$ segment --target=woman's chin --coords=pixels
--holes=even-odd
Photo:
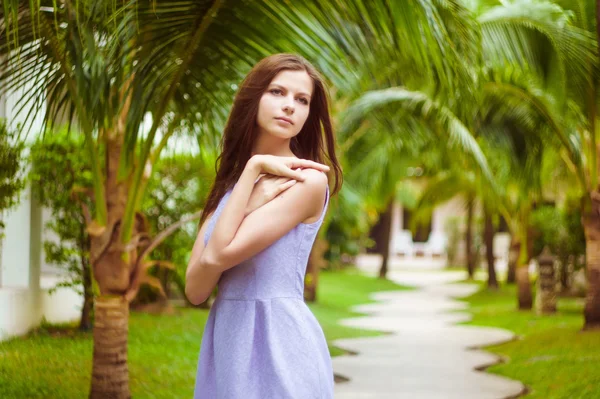
[[[290,129],[284,129],[281,128],[277,129],[273,129],[268,131],[269,135],[270,135],[279,139],[285,140],[289,140],[293,138],[296,134]]]

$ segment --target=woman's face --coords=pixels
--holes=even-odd
[[[299,133],[308,117],[309,113],[311,97],[313,93],[313,82],[306,71],[300,71],[284,70],[275,76],[263,94],[260,100],[257,118],[257,123],[262,133],[267,133],[283,139],[290,139]]]

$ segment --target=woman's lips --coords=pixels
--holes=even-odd
[[[281,117],[279,118],[274,118],[277,120],[282,122],[286,124],[292,125],[293,123],[289,118],[285,118]]]

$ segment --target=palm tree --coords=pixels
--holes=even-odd
[[[560,152],[562,159],[569,168],[582,195],[582,221],[586,235],[586,258],[589,286],[584,313],[586,330],[600,326],[600,261],[596,261],[600,227],[598,182],[599,166],[597,152],[598,147],[597,108],[599,80],[597,59],[598,49],[598,15],[597,2],[589,0],[559,0],[554,4],[545,2],[535,3],[535,13],[548,15],[546,19],[528,27],[504,26],[504,33],[510,32],[513,38],[517,37],[521,56],[517,59],[527,60],[528,84],[507,84],[491,81],[486,84],[486,89],[498,96],[503,104],[511,106],[516,110],[524,104],[534,110],[544,121],[547,143],[555,146]],[[488,37],[491,43],[487,48],[490,56],[504,59],[509,36],[502,35],[503,39],[494,39],[497,32],[490,31]],[[517,3],[511,12],[518,13],[514,8],[524,6]]]
[[[307,24],[304,20],[288,20],[301,31],[308,30],[319,32],[316,40],[321,45],[307,50],[330,54],[344,61],[335,68],[321,67],[337,88],[337,100],[345,104],[354,100],[353,106],[340,111],[340,145],[350,167],[346,179],[347,184],[356,187],[377,210],[389,209],[407,166],[406,149],[414,147],[403,132],[414,131],[417,125],[428,136],[445,137],[446,126],[451,126],[450,143],[468,152],[473,152],[480,164],[484,164],[475,144],[462,124],[435,101],[431,100],[432,96],[447,101],[456,101],[452,94],[460,87],[469,88],[473,87],[469,64],[465,65],[464,60],[476,60],[477,34],[472,28],[474,21],[464,7],[457,1],[437,2],[423,0],[412,4],[400,2],[338,2],[333,10],[324,7],[310,6],[303,8],[304,12],[312,17]],[[369,118],[364,118],[374,106],[368,102],[380,99],[396,95],[395,102],[404,104],[403,117],[395,117],[397,110]],[[383,260],[380,275],[386,275],[389,248],[383,248]],[[368,137],[374,138],[372,146],[363,144]],[[396,86],[403,86],[394,93],[386,89]],[[386,223],[385,234],[389,237],[390,223]],[[422,119],[429,123],[429,128],[423,128]],[[442,115],[437,122],[431,114]],[[397,167],[400,159],[405,167]],[[409,88],[423,90],[416,93]],[[472,92],[465,88],[465,95]],[[367,153],[358,147],[367,148]],[[389,239],[382,240],[389,244]]]
[[[491,174],[484,156],[469,129],[446,107],[432,100],[422,93],[409,91],[402,88],[392,88],[384,90],[375,90],[367,93],[354,102],[345,115],[345,123],[342,127],[342,132],[359,131],[354,126],[377,117],[383,119],[390,114],[389,107],[394,106],[402,121],[389,130],[379,130],[371,129],[371,141],[375,144],[371,147],[369,155],[357,161],[357,165],[365,165],[361,168],[355,168],[350,173],[362,178],[361,186],[366,190],[376,190],[385,205],[389,204],[399,188],[398,184],[406,175],[406,167],[412,164],[418,165],[423,162],[423,149],[427,148],[431,151],[432,146],[456,150],[468,154],[477,168],[491,181]],[[386,257],[384,257],[380,275],[385,276],[386,268]],[[430,145],[418,144],[419,140]],[[371,169],[368,174],[363,171]],[[386,239],[389,241],[389,231]],[[412,132],[406,136],[405,132]],[[369,160],[371,165],[366,165]]]
[[[393,200],[396,184],[402,173],[398,174],[393,159],[403,155],[396,152],[400,145],[402,129],[407,123],[400,125],[387,121],[387,131],[381,124],[384,117],[364,123],[362,117],[352,118],[353,111],[362,106],[358,103],[348,110],[346,104],[360,97],[364,91],[385,89],[400,85],[424,90],[429,94],[416,93],[415,104],[410,105],[412,92],[407,89],[406,106],[416,113],[430,104],[425,101],[432,95],[451,101],[458,87],[473,87],[469,63],[466,68],[464,60],[476,60],[474,49],[478,40],[472,28],[474,21],[464,7],[457,1],[440,2],[424,0],[411,3],[380,1],[333,2],[334,8],[325,3],[299,3],[292,6],[297,12],[291,14],[282,12],[287,5],[274,6],[273,12],[283,16],[279,28],[283,34],[290,27],[300,34],[309,32],[308,37],[302,36],[301,47],[303,54],[316,62],[335,87],[335,97],[337,105],[340,147],[348,170],[346,183],[370,198],[371,205],[379,210],[388,209]],[[363,138],[375,134],[381,139],[392,126],[395,131],[395,144],[387,140],[378,140],[391,146],[387,149],[373,150],[366,158],[384,162],[385,166],[374,174],[368,173],[369,179],[364,179],[366,169],[360,172],[356,166],[362,159],[354,157],[358,152],[350,148]],[[472,144],[462,130],[456,135],[458,146],[467,149]],[[384,259],[380,275],[385,275],[388,249],[384,248]],[[385,158],[378,158],[374,154],[384,152]],[[367,185],[361,184],[365,180],[369,180]],[[379,124],[375,128],[369,124]]]
[[[485,214],[494,210],[502,215],[507,222],[514,242],[520,243],[516,271],[516,281],[518,286],[517,297],[519,309],[532,309],[532,294],[528,271],[532,253],[532,239],[530,235],[530,212],[533,204],[541,198],[542,188],[541,172],[544,146],[540,136],[536,134],[543,128],[543,121],[536,119],[534,110],[521,107],[517,116],[494,101],[494,97],[488,97],[481,130],[486,143],[485,147],[490,159],[494,160],[495,175],[502,189],[496,192],[495,198],[488,196],[484,209]],[[528,123],[522,123],[519,117],[528,116]],[[493,255],[488,254],[489,262],[493,262]]]
[[[553,98],[552,104],[557,115],[565,113],[561,110],[566,106],[564,93],[568,87],[584,87],[585,77],[589,78],[590,65],[594,64],[594,46],[589,34],[569,23],[569,14],[556,5],[548,2],[519,2],[490,4],[495,2],[470,3],[477,5],[472,10],[477,16],[481,33],[481,55],[483,68],[476,70],[477,76],[475,86],[481,88],[477,93],[510,93],[517,103],[527,102],[539,111],[539,104],[529,101],[519,86],[515,87],[486,77],[487,70],[497,71],[517,69],[528,72],[530,78],[535,78],[541,89]],[[395,103],[396,109],[408,109],[415,111],[414,115],[423,110],[422,117],[446,128],[450,126],[467,133],[460,137],[470,137],[469,131],[480,124],[474,117],[480,108],[481,99],[467,95],[474,85],[470,85],[456,95],[464,101],[449,101],[440,93],[428,94],[400,87],[366,93],[356,102],[348,124],[365,117],[366,113],[375,111]],[[570,139],[559,129],[554,129],[561,144],[566,147],[567,156],[576,169],[579,158],[575,159]],[[521,225],[526,225],[529,213],[527,204],[534,200],[525,192],[523,206],[519,207]],[[524,266],[528,260],[527,245],[521,245],[520,264]],[[520,228],[520,236],[527,237],[527,228]],[[554,121],[549,125],[557,128],[563,126]],[[528,302],[523,292],[522,304]],[[567,75],[573,84],[566,84]],[[585,173],[577,172],[580,180]],[[522,282],[523,287],[529,286],[529,282]],[[549,62],[547,53],[553,54]],[[539,52],[536,47],[546,50]],[[478,159],[477,152],[471,151]]]
[[[348,147],[343,147],[346,158],[352,160],[350,169],[345,176],[347,182],[357,188],[363,198],[365,206],[380,212],[381,238],[380,236],[382,261],[379,273],[379,278],[387,278],[388,264],[391,252],[390,248],[393,206],[398,198],[404,197],[408,192],[404,183],[409,178],[407,171],[410,166],[418,165],[422,162],[417,156],[425,146],[426,138],[428,131],[423,126],[419,127],[415,124],[411,130],[413,134],[408,136],[402,134],[410,118],[406,115],[381,112],[368,119],[370,134],[365,134],[345,142]]]
[[[588,61],[585,75],[575,81],[569,97],[579,105],[579,116],[583,116],[576,121],[580,123],[573,124],[571,129],[557,130],[557,136],[562,138],[561,142],[567,164],[571,167],[583,192],[582,207],[582,223],[584,228],[586,240],[586,262],[588,282],[588,290],[584,312],[584,329],[600,329],[600,261],[598,257],[600,238],[600,190],[599,183],[600,161],[598,157],[599,140],[598,113],[598,101],[600,89],[600,77],[597,58],[600,41],[600,2],[589,0],[572,1],[558,1],[561,6],[572,11],[575,15],[574,22],[590,39],[596,52]],[[578,140],[579,145],[575,144],[572,140]]]
[[[90,398],[129,397],[127,354],[128,305],[143,282],[160,288],[159,281],[145,272],[153,264],[144,260],[157,241],[149,242],[138,214],[152,166],[173,133],[186,132],[191,125],[201,135],[216,135],[217,122],[224,119],[234,91],[232,86],[254,62],[273,49],[266,10],[246,2],[225,2],[220,0],[201,2],[186,0],[174,2],[134,1],[130,2],[54,1],[4,1],[0,16],[0,82],[7,91],[28,87],[18,106],[25,110],[32,105],[29,118],[42,111],[45,124],[51,126],[60,119],[75,123],[77,132],[85,136],[85,151],[92,166],[94,213],[86,212],[87,229],[91,238],[90,264],[101,294],[95,299],[94,354]],[[149,115],[151,120],[149,125],[143,122]],[[165,239],[160,233],[156,240]]]

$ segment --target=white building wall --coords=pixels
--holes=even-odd
[[[72,288],[60,288],[50,295],[49,290],[63,280],[60,269],[43,261],[43,239],[53,238],[51,233],[42,234],[42,227],[46,220],[42,216],[42,209],[30,197],[30,186],[23,191],[19,205],[6,213],[5,221],[6,227],[2,247],[0,270],[2,278],[0,288],[0,341],[16,335],[21,335],[38,326],[43,319],[51,323],[59,323],[79,320],[84,298]],[[46,265],[42,274],[42,263]],[[46,212],[46,218],[50,213]]]
[[[446,222],[449,218],[454,217],[461,217],[461,218],[466,216],[464,201],[461,197],[456,197],[436,207],[433,213],[432,220],[432,231],[437,231],[446,232]]]
[[[42,295],[39,284],[40,278],[40,271],[41,249],[40,243],[41,237],[39,226],[41,221],[40,213],[36,203],[31,198],[31,191],[28,186],[21,194],[21,201],[18,206],[5,214],[5,234],[0,269],[2,273],[2,286],[0,286],[0,340],[16,335],[22,334],[39,324],[42,319]]]
[[[0,259],[0,341],[16,335],[20,335],[39,325],[43,318],[51,322],[65,322],[79,319],[83,299],[74,290],[62,288],[50,295],[47,290],[61,280],[55,275],[41,275],[43,258],[42,235],[44,219],[40,208],[31,197],[31,189],[28,185],[21,194],[19,204],[2,215],[5,224],[4,237],[1,244]],[[25,90],[31,90],[31,86],[25,86],[23,90],[11,93],[0,92],[0,118],[6,118],[9,125],[15,127],[24,122],[30,104],[17,114],[18,100],[23,97]],[[24,127],[28,128],[27,141],[32,142],[40,132],[43,120],[44,107],[42,106],[35,119]],[[46,264],[44,268],[47,272],[57,271]],[[46,237],[52,234],[43,233]]]
[[[0,341],[4,340],[16,335],[21,335],[26,333],[31,329],[37,326],[41,321],[40,306],[33,292],[27,289],[5,288],[0,288]]]
[[[447,235],[447,223],[453,218],[459,218],[459,228],[461,232],[461,239],[459,240],[455,262],[461,264],[466,262],[466,254],[464,237],[466,217],[466,207],[464,198],[460,196],[457,196],[435,208],[432,219],[432,230],[438,231],[442,232],[447,239],[449,238]]]
[[[3,243],[2,257],[0,263],[0,280],[2,287],[21,288],[29,288],[29,266],[30,262],[29,243],[31,228],[31,213],[30,188],[28,187],[21,193],[19,205],[15,208],[6,212],[4,217],[5,229]]]

